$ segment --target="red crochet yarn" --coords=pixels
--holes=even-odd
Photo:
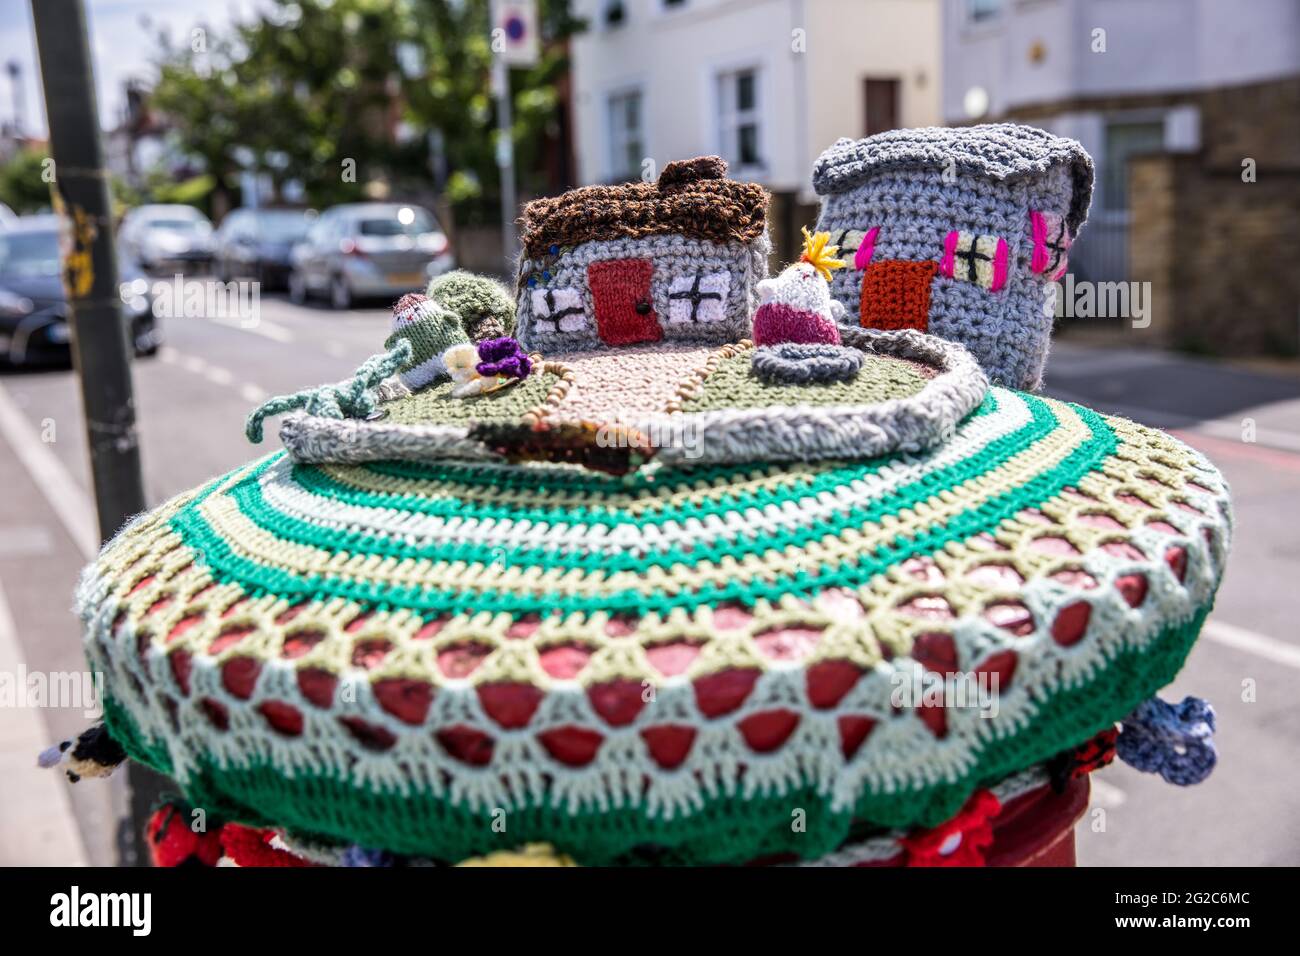
[[[928,322],[932,281],[939,266],[933,261],[904,261],[893,260],[870,263],[863,274],[860,304],[860,320],[863,327],[883,330],[916,329],[925,332],[928,328]]]
[[[310,867],[316,865],[286,851],[278,849],[270,845],[275,836],[274,832],[231,823],[225,825],[221,832],[221,843],[227,857],[240,867]]]
[[[906,866],[983,866],[984,852],[993,842],[993,821],[1002,808],[995,794],[987,790],[977,790],[955,817],[936,828],[916,832],[900,839],[907,853]]]
[[[157,867],[176,867],[193,860],[204,866],[215,866],[222,854],[220,835],[221,827],[203,832],[196,832],[187,825],[187,818],[184,811],[172,805],[165,805],[154,812],[147,825],[146,829],[152,864]]]

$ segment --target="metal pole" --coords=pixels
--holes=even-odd
[[[105,170],[84,9],[81,0],[31,0],[54,165],[52,198],[71,236],[64,260],[64,283],[68,299],[73,359],[80,383],[101,540],[109,540],[130,517],[144,510],[145,504],[137,438],[127,330],[122,314],[107,175]],[[137,804],[153,803],[156,775],[148,774],[150,786],[139,786],[143,774],[131,773],[133,829],[119,845],[126,862],[138,862],[145,855],[137,852],[147,808]]]
[[[516,247],[517,242],[515,225],[517,204],[512,131],[512,108],[509,79],[509,68],[502,56],[498,53],[493,66],[493,84],[497,96],[498,134],[496,156],[500,174],[500,187],[502,214],[502,238],[506,276],[511,275],[515,271]]]

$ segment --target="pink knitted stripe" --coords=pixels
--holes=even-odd
[[[959,239],[959,231],[951,231],[945,236],[944,247],[944,253],[939,265],[940,273],[948,278],[952,278],[954,274],[955,258],[955,253]]]
[[[870,262],[874,251],[874,247],[880,227],[874,227],[867,231],[855,254],[854,267],[858,270],[864,270]]]
[[[1032,271],[1037,274],[1046,270],[1051,260],[1046,246],[1047,230],[1047,224],[1042,212],[1031,210],[1030,214],[1033,243],[1031,266]]]
[[[993,276],[990,291],[997,292],[1005,286],[1008,274],[1008,262],[1009,254],[1008,245],[1005,239],[998,238],[993,264]]]
[[[756,347],[784,343],[815,343],[840,344],[841,338],[838,330],[833,321],[816,313],[798,309],[785,303],[767,303],[760,306],[754,316],[752,338]]]

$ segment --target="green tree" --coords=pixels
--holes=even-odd
[[[321,205],[361,198],[368,182],[382,181],[398,187],[413,182],[429,185],[431,138],[439,141],[447,174],[446,195],[458,208],[458,218],[472,218],[497,193],[488,1],[481,0],[277,0],[256,19],[219,38],[208,34],[203,49],[164,47],[153,105],[169,118],[186,149],[201,159],[217,193],[232,193],[241,169],[269,174],[278,188],[290,180],[301,181],[311,202]],[[536,68],[513,75],[514,137],[523,188],[530,189],[542,136],[552,122],[557,101],[553,83],[567,68],[566,45],[559,42],[583,26],[570,15],[569,0],[542,0],[545,54]],[[403,139],[392,135],[400,122],[412,135]]]
[[[50,183],[46,163],[48,155],[44,149],[33,147],[25,147],[17,152],[4,164],[0,166],[0,200],[19,214],[31,213],[50,207],[51,203]]]

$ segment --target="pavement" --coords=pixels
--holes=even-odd
[[[1084,865],[1295,865],[1300,862],[1300,766],[1294,758],[1300,731],[1300,700],[1285,682],[1300,677],[1300,641],[1295,593],[1300,572],[1300,375],[1148,351],[1093,348],[1066,340],[1056,344],[1049,367],[1047,393],[1172,431],[1216,462],[1233,486],[1236,518],[1233,551],[1214,615],[1181,675],[1162,695],[1174,701],[1189,693],[1211,699],[1218,711],[1220,766],[1205,784],[1182,790],[1121,765],[1095,774],[1092,805],[1079,825],[1079,859]],[[266,397],[346,377],[387,335],[388,313],[383,307],[337,312],[266,296],[256,322],[181,317],[163,322],[168,342],[155,358],[136,360],[134,374],[146,493],[151,506],[247,461],[257,452],[243,438],[243,417]],[[83,667],[77,622],[69,610],[78,572],[97,546],[79,393],[71,370],[0,372],[0,672],[78,673]],[[113,833],[124,802],[121,784],[85,781],[73,787],[34,766],[36,751],[87,726],[83,707],[0,707],[0,864],[113,863]],[[265,447],[275,447],[274,426]]]

